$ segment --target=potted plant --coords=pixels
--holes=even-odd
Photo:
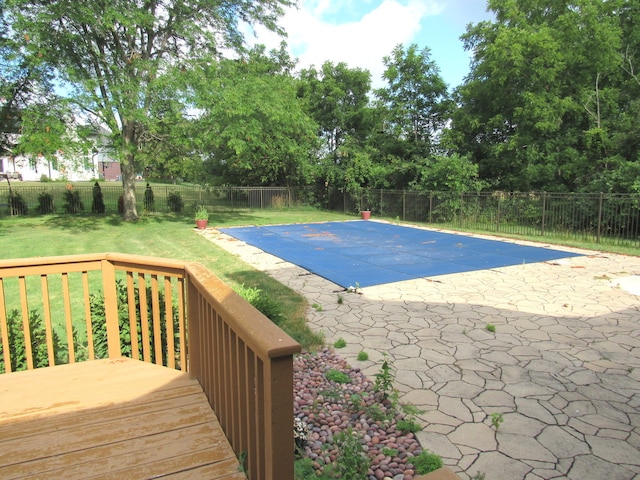
[[[207,227],[209,216],[207,209],[203,205],[199,205],[196,209],[195,216],[196,224],[198,229],[206,229]]]

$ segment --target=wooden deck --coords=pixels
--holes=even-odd
[[[148,363],[123,358],[114,360],[100,360],[0,375],[0,475],[1,479],[147,479],[152,478],[175,479],[246,479],[245,475],[239,471],[239,464],[198,382],[184,373]]]

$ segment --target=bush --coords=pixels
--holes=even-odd
[[[23,321],[19,311],[14,309],[7,314],[7,331],[9,342],[12,348],[10,355],[11,371],[27,370],[25,338],[23,330]],[[32,310],[29,315],[29,330],[34,367],[41,367],[50,366],[49,362],[46,338],[46,332],[43,319],[37,311]],[[61,347],[59,338],[55,331],[51,333],[55,358],[54,360],[55,364],[64,363],[65,354],[66,350]],[[6,369],[4,359],[4,354],[2,344],[0,341],[0,373],[5,373]]]
[[[80,193],[78,190],[74,190],[70,184],[64,192],[64,199],[65,201],[64,208],[67,213],[74,214],[84,211],[84,206],[80,198]]]
[[[443,462],[440,456],[428,450],[425,450],[418,456],[414,458],[412,462],[415,468],[418,475],[424,475],[439,469],[443,467]]]
[[[93,188],[93,193],[92,212],[95,213],[101,213],[99,214],[105,213],[105,206],[102,192],[99,183],[96,181]]]
[[[155,204],[154,193],[149,183],[147,183],[144,195],[144,208],[145,212],[150,213],[155,211]]]
[[[52,195],[46,192],[41,192],[38,196],[38,206],[37,211],[41,214],[50,214],[54,213],[53,199]]]
[[[104,300],[101,295],[92,294],[90,298],[90,305],[94,347],[96,358],[108,358],[108,348]],[[131,330],[129,318],[127,286],[121,281],[117,281],[117,299],[120,336],[120,345],[122,356],[132,357]],[[151,362],[156,362],[155,354],[154,323],[152,309],[152,293],[151,288],[147,286],[147,313],[150,344]],[[138,344],[138,354],[141,358],[143,353],[142,344],[142,327],[139,313],[140,309],[138,286],[136,286],[134,293],[136,300],[135,308]],[[160,323],[162,350],[162,364],[167,365],[167,348],[166,313],[161,311]],[[173,308],[173,328],[176,348],[179,344],[178,340],[179,334],[179,321],[178,308]],[[159,292],[158,305],[165,305],[163,292]]]
[[[170,192],[167,198],[167,204],[168,208],[171,212],[178,213],[182,212],[184,208],[184,203],[182,198],[180,192],[176,191],[172,191],[174,192]]]
[[[11,190],[10,190],[8,198],[8,206],[10,215],[26,215],[28,210],[27,204],[20,194]]]
[[[282,312],[282,308],[279,303],[263,293],[260,289],[253,287],[246,287],[243,285],[233,288],[237,293],[268,318],[277,325],[281,325],[285,318]]]

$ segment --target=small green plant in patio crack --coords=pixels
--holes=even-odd
[[[337,297],[337,303],[341,305],[344,303],[344,299],[342,295],[338,294]]]
[[[368,353],[364,351],[360,351],[357,356],[357,360],[360,361],[367,361],[369,358]]]
[[[479,471],[470,479],[473,480],[485,480],[486,475],[484,474]]]
[[[496,326],[494,324],[488,323],[485,328],[486,328],[486,330],[492,333],[495,333],[496,331]]]
[[[341,337],[335,342],[334,343],[334,348],[339,349],[346,347],[347,343],[345,339]]]
[[[322,306],[316,303],[313,303],[312,306],[315,310],[319,312],[324,310],[323,309]]]
[[[494,428],[495,428],[496,432],[498,431],[501,425],[504,421],[503,415],[500,413],[495,412],[490,415],[491,419],[491,423]]]

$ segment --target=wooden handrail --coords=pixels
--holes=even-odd
[[[16,311],[26,339],[24,366],[30,368],[56,364],[56,329],[64,331],[60,341],[67,350],[67,361],[90,360],[98,357],[94,344],[103,338],[102,354],[114,358],[127,354],[135,358],[185,370],[198,379],[235,452],[247,454],[245,467],[248,479],[293,480],[293,355],[301,350],[301,346],[203,266],[197,263],[114,253],[0,260],[0,361],[7,372],[11,372],[15,354],[8,329]],[[31,348],[30,332],[39,326],[46,343],[46,355]],[[92,312],[97,298],[102,303],[104,319],[103,334],[95,330],[96,314]],[[86,352],[76,345],[77,327],[86,326]],[[34,305],[42,314],[36,318],[45,325],[31,326]],[[61,276],[62,300],[51,294]]]

